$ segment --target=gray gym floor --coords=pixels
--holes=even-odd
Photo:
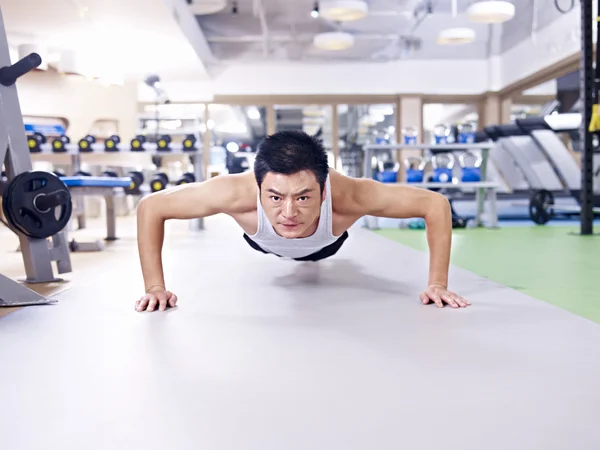
[[[241,232],[222,220],[209,219],[204,234],[169,237],[165,247],[165,264],[170,288],[179,296],[179,307],[163,313],[136,313],[133,306],[142,289],[135,246],[89,274],[61,295],[57,305],[25,308],[0,319],[0,448],[8,450],[165,450],[353,450],[357,449],[556,450],[597,450],[600,446],[600,326],[462,270],[451,270],[452,287],[474,303],[465,311],[422,306],[417,298],[427,279],[428,256],[357,228],[336,257],[316,264],[281,260],[255,252],[241,239]]]

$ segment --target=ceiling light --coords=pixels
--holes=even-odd
[[[248,108],[247,113],[248,118],[252,120],[257,120],[261,118],[261,115],[257,107],[253,106]]]
[[[366,2],[361,0],[330,0],[328,1],[321,1],[319,11],[321,16],[327,20],[338,22],[348,21],[352,21],[364,18],[368,13],[368,6]]]
[[[489,1],[482,1],[472,4],[467,10],[467,14],[470,20],[474,22],[485,23],[501,23],[512,19],[515,14],[515,5],[507,1],[491,0]]]
[[[316,1],[313,9],[311,12],[311,16],[314,18],[318,18],[319,16],[319,5]]]
[[[475,39],[475,34],[474,30],[467,28],[452,28],[450,29],[442,30],[439,34],[437,39],[437,43],[441,45],[454,44],[463,44],[472,43]]]
[[[351,34],[343,32],[325,32],[327,33],[322,33],[315,36],[313,42],[314,46],[322,50],[333,51],[338,51],[348,49],[354,45],[354,38]]]
[[[190,7],[190,11],[195,15],[208,15],[215,14],[225,9],[227,5],[226,0],[207,0],[197,1],[187,0],[187,3]]]

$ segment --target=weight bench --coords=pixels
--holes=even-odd
[[[116,216],[114,198],[119,194],[123,192],[123,188],[130,186],[132,182],[131,177],[101,177],[79,176],[70,176],[66,177],[60,177],[61,181],[68,187],[72,196],[100,196],[104,197],[106,204],[106,213],[107,235],[105,240],[112,241],[117,239],[116,232]],[[79,243],[72,241],[70,245],[72,251],[98,251],[103,249],[101,242],[83,243]],[[82,212],[73,210],[73,216],[76,216]]]

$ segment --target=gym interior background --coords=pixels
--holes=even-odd
[[[10,449],[77,448],[365,448],[377,440],[379,448],[459,448],[597,449],[599,351],[600,295],[598,289],[600,242],[594,230],[600,209],[600,153],[595,133],[597,88],[593,82],[598,3],[589,1],[371,0],[367,1],[261,0],[79,0],[75,1],[3,0],[0,9],[0,145],[3,151],[3,224],[0,228],[0,293],[1,381],[0,434]],[[312,284],[293,266],[248,252],[232,222],[219,216],[167,224],[164,252],[166,277],[182,306],[161,315],[136,314],[132,304],[144,292],[136,247],[136,205],[144,195],[173,186],[252,169],[256,147],[267,134],[297,128],[322,138],[332,167],[347,175],[438,190],[451,199],[454,225],[451,287],[474,302],[468,312],[422,310],[415,295],[427,271],[427,243],[423,220],[365,217],[355,228],[356,237],[325,268],[321,280]],[[37,182],[62,193],[42,202],[27,187]],[[48,207],[62,211],[47,218]]]

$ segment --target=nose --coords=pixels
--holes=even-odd
[[[293,201],[289,200],[285,202],[282,212],[283,212],[284,217],[289,218],[293,218],[296,214],[297,210],[296,209]]]

